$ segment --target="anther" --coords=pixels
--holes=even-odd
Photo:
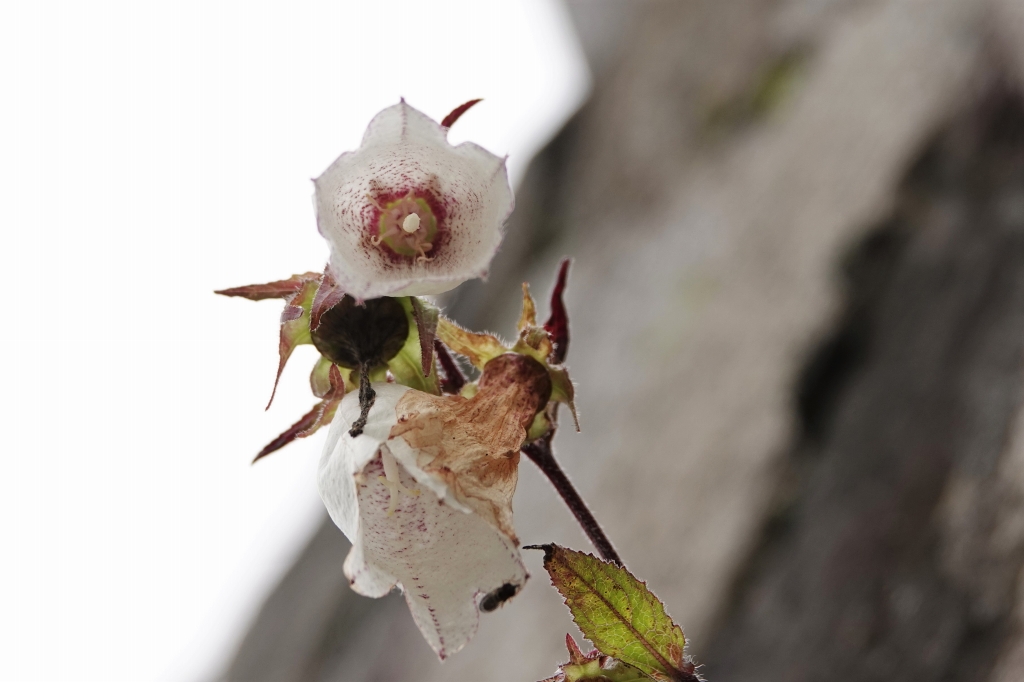
[[[414,213],[411,213],[406,216],[402,224],[402,229],[407,233],[411,234],[417,231],[420,225],[420,218],[418,214]]]

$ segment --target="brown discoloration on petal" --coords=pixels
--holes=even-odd
[[[515,410],[522,420],[523,427],[528,427],[536,413],[544,407],[550,397],[552,389],[551,379],[547,370],[542,364],[529,357],[513,353],[506,353],[488,362],[478,382],[478,397],[482,394],[505,392],[510,388],[515,388]]]
[[[417,451],[417,466],[425,472],[443,480],[459,501],[487,520],[508,537],[515,540],[511,503],[518,479],[519,450],[526,437],[526,431],[538,410],[546,404],[551,390],[550,380],[544,367],[530,358],[506,353],[486,365],[476,396],[468,399],[458,396],[437,396],[417,391],[408,391],[399,401],[396,408],[398,423],[392,428],[389,439],[401,438]]]

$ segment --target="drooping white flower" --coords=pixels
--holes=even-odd
[[[528,577],[512,525],[511,503],[517,480],[520,447],[533,414],[551,393],[546,373],[531,373],[524,381],[508,380],[524,361],[518,356],[505,364],[502,375],[489,383],[482,380],[480,391],[471,399],[455,396],[436,396],[395,384],[375,383],[376,399],[361,435],[352,438],[347,431],[360,410],[356,394],[348,394],[339,405],[318,469],[319,492],[332,518],[354,544],[343,566],[355,592],[372,597],[382,597],[397,585],[403,590],[416,624],[441,659],[461,649],[476,632],[479,610],[490,611],[517,593]]]
[[[502,239],[503,224],[514,206],[504,160],[469,142],[454,146],[447,141],[447,129],[403,101],[378,113],[369,124],[359,149],[343,154],[314,182],[318,230],[330,244],[330,270],[342,289],[359,300],[383,296],[428,295],[445,292],[469,279],[484,275]]]

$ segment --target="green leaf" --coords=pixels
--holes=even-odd
[[[405,343],[397,355],[387,362],[387,367],[398,383],[413,388],[436,395],[441,395],[440,385],[433,357],[431,342],[431,351],[429,373],[425,377],[423,370],[423,346],[421,342],[411,297],[398,298],[405,310],[410,323],[410,331]]]
[[[698,680],[693,664],[684,657],[685,639],[683,632],[666,613],[663,604],[644,584],[623,568],[600,560],[591,555],[549,544],[531,547],[545,550],[544,565],[554,586],[562,596],[580,630],[603,654],[611,656],[652,676],[682,681]]]

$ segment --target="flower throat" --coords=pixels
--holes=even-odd
[[[427,201],[410,193],[381,207],[371,196],[371,199],[380,211],[380,217],[378,223],[378,234],[370,238],[374,246],[386,245],[390,250],[399,255],[414,258],[420,263],[432,260],[432,256],[427,255],[433,248],[437,233],[437,220]]]

